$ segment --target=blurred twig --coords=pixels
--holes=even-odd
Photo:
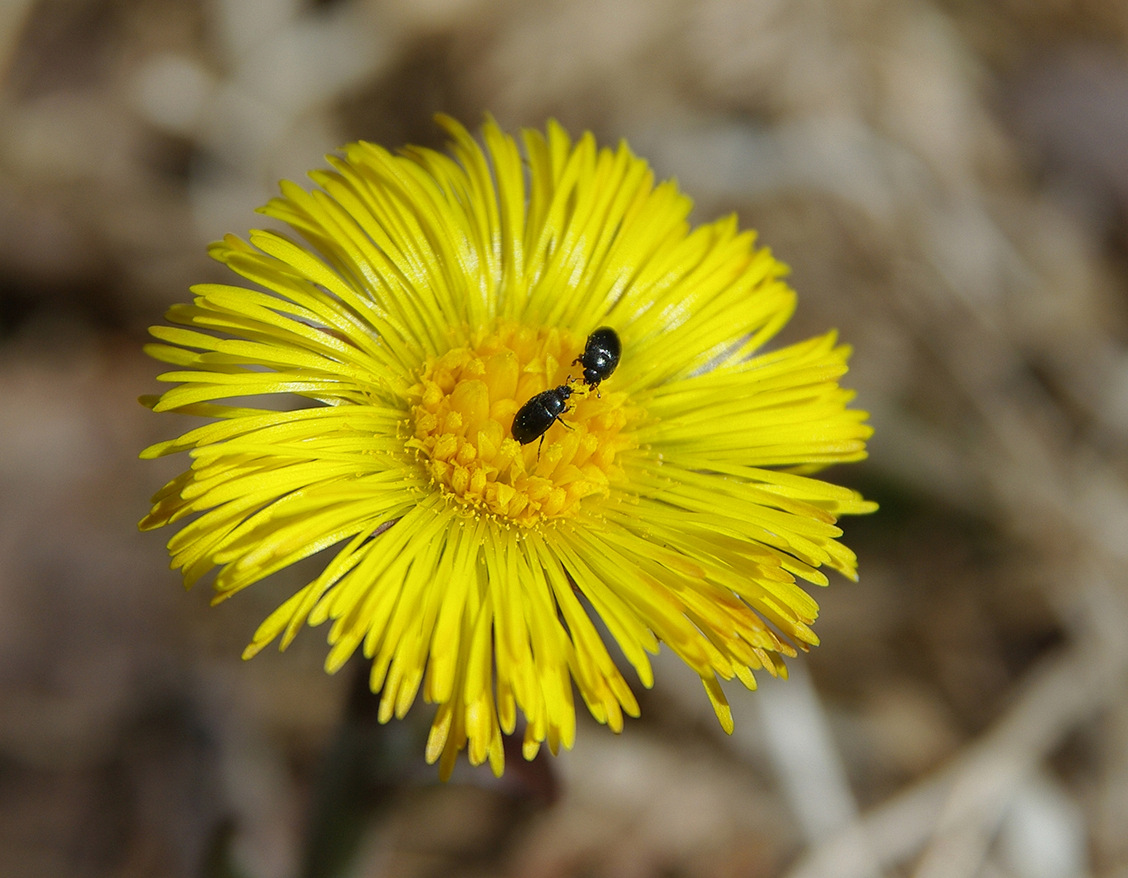
[[[4,77],[9,69],[20,35],[23,31],[26,20],[34,4],[34,0],[5,0],[0,6],[0,82]]]
[[[812,850],[790,873],[790,878],[865,876],[852,855],[859,845],[866,846],[885,868],[909,859],[928,847],[917,874],[921,878],[974,875],[1003,813],[1018,786],[1075,726],[1120,697],[1128,671],[1128,652],[1123,641],[1113,644],[1095,637],[1047,661],[1029,675],[1011,707],[996,725],[940,772],[923,779],[862,817],[857,823]]]

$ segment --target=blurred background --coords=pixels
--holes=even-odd
[[[198,0],[0,0],[0,874],[7,876],[609,876],[926,876],[1128,876],[1128,3],[1098,0]],[[377,728],[351,669],[326,677],[324,630],[304,632],[287,653],[238,658],[257,624],[293,583],[264,584],[213,610],[205,586],[185,594],[164,553],[168,533],[138,534],[148,498],[184,461],[138,462],[139,448],[184,429],[174,416],[153,416],[134,401],[157,390],[157,365],[140,354],[146,330],[197,281],[228,279],[203,253],[208,241],[258,225],[253,209],[349,139],[442,145],[431,115],[441,109],[474,128],[488,110],[506,127],[542,126],[549,115],[610,145],[622,138],[694,197],[701,222],[734,210],[792,270],[801,305],[785,341],[837,327],[856,350],[849,381],[877,429],[867,463],[829,473],[883,504],[880,514],[843,522],[862,577],[821,591],[820,647],[755,693],[731,689],[737,732],[726,738],[692,674],[667,660],[621,737],[582,720],[575,751],[528,765],[512,758],[503,782],[463,764],[446,786],[420,758],[429,711],[419,704],[409,721]]]

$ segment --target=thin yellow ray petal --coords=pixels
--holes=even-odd
[[[731,709],[719,682],[715,676],[702,677],[703,685],[723,730],[728,734],[733,734],[734,724]]]

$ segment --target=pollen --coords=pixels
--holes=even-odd
[[[603,385],[598,394],[584,386],[572,361],[584,351],[583,338],[561,328],[537,329],[506,322],[468,346],[455,347],[425,362],[418,381],[409,392],[412,414],[410,447],[415,448],[433,483],[446,495],[467,507],[509,523],[528,527],[544,520],[575,515],[585,497],[608,494],[612,483],[623,477],[615,462],[617,453],[634,445],[627,428],[630,417],[625,395]],[[542,441],[521,445],[512,435],[512,422],[519,408],[538,393],[566,384],[573,390],[567,408],[545,433]]]

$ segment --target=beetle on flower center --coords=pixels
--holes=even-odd
[[[591,388],[597,388],[598,384],[609,377],[618,364],[621,356],[621,342],[615,330],[609,327],[601,327],[593,332],[586,341],[584,353],[572,363],[584,365],[583,380]]]
[[[528,444],[540,437],[543,444],[544,435],[566,410],[567,401],[574,391],[566,384],[536,394],[517,411],[512,426],[513,437],[522,445]],[[568,426],[561,420],[562,425]]]

